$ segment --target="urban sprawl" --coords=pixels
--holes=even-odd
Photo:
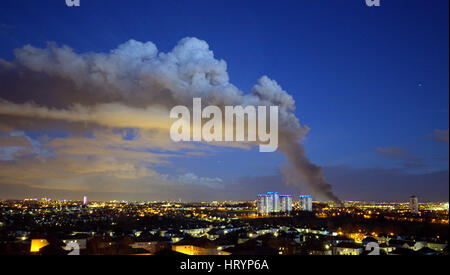
[[[355,255],[368,254],[367,243],[378,245],[380,254],[395,255],[433,255],[448,254],[449,203],[419,203],[417,196],[411,196],[407,202],[379,202],[345,201],[340,204],[313,201],[310,195],[291,196],[271,192],[258,195],[255,201],[194,202],[166,201],[162,202],[90,201],[85,196],[81,201],[55,200],[50,198],[0,201],[0,254],[40,255],[73,253],[74,246],[80,255],[171,255],[176,254],[199,255]]]

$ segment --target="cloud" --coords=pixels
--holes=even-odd
[[[41,141],[32,138],[28,136],[22,131],[13,131],[6,134],[0,132],[0,160],[5,161],[14,161],[22,157],[27,156],[32,156],[38,158],[45,158],[51,156],[51,152],[47,149],[43,147]],[[45,140],[45,135],[41,138]]]
[[[440,142],[445,144],[449,144],[449,129],[443,130],[435,129],[433,133],[431,135],[433,139]]]
[[[11,161],[15,160],[18,155],[22,153],[25,148],[24,147],[14,146],[10,146],[6,147],[0,147],[0,161]]]
[[[13,146],[24,147],[29,147],[30,145],[29,139],[23,136],[18,136],[12,133],[10,134],[4,135],[6,134],[0,135],[0,146],[4,146],[6,147]]]
[[[414,162],[421,162],[424,160],[423,159],[412,156],[408,151],[399,147],[378,147],[377,149],[376,147],[376,152],[380,154],[386,158],[393,160],[404,160]]]
[[[131,40],[106,53],[78,53],[68,46],[59,46],[52,42],[42,49],[27,45],[14,51],[15,59],[10,62],[0,59],[0,126],[26,131],[28,129],[53,129],[58,126],[69,130],[71,134],[81,134],[95,130],[108,133],[112,131],[133,128],[139,129],[143,133],[155,133],[156,139],[149,140],[148,146],[154,148],[156,143],[159,150],[165,152],[192,146],[202,149],[205,144],[177,145],[169,144],[167,133],[170,125],[168,110],[177,105],[192,106],[192,97],[201,97],[204,104],[221,106],[230,105],[240,105],[279,106],[279,151],[287,156],[288,168],[297,177],[292,179],[292,183],[297,184],[302,180],[315,192],[326,198],[338,201],[323,174],[322,168],[310,162],[301,143],[309,128],[300,124],[295,114],[295,101],[277,82],[263,75],[248,93],[243,92],[230,82],[225,60],[217,60],[205,41],[189,37],[182,39],[170,52],[160,52],[152,42],[142,42]],[[65,157],[70,152],[79,163],[92,159],[99,161],[92,167],[103,167],[108,161],[93,157],[89,154],[81,156],[76,151],[86,152],[87,148],[80,144],[78,148],[59,146],[56,158]],[[91,148],[94,153],[105,154],[108,147],[100,145],[100,148]],[[129,173],[134,174],[132,168],[140,167],[135,159],[130,164]],[[122,155],[113,155],[119,161],[124,161]],[[13,156],[13,151],[4,155]],[[134,150],[134,156],[141,155]],[[132,152],[126,152],[125,156],[129,156]],[[142,146],[137,150],[146,150]],[[120,150],[111,150],[119,154]]]
[[[223,187],[223,181],[221,178],[215,177],[200,177],[193,173],[186,173],[181,175],[173,176],[166,174],[160,176],[161,179],[165,181],[169,181],[177,184],[190,185],[199,185],[211,188],[222,189]]]
[[[231,190],[240,190],[238,186],[214,177],[204,177],[189,173],[178,175],[158,175],[157,166],[170,164],[172,158],[196,156],[201,157],[216,152],[210,145],[195,143],[173,143],[168,139],[169,109],[177,105],[191,106],[193,97],[201,97],[204,104],[220,105],[280,105],[280,149],[289,163],[283,170],[284,179],[275,181],[281,190],[287,180],[292,188],[311,190],[319,198],[337,200],[328,181],[335,182],[331,174],[321,167],[310,162],[301,143],[310,128],[301,124],[295,114],[295,101],[277,82],[266,76],[261,77],[248,93],[243,92],[230,82],[225,61],[216,59],[207,42],[193,38],[184,38],[168,53],[160,52],[152,42],[142,42],[131,40],[106,53],[78,53],[67,46],[60,47],[52,43],[42,49],[28,45],[14,51],[16,58],[11,62],[0,60],[0,178],[3,182],[25,184],[34,188],[55,188],[65,190],[111,190],[127,192],[135,188],[152,193],[150,189],[161,188],[178,193],[188,186],[220,188],[226,185]],[[399,147],[378,147],[375,152],[389,159],[402,161],[402,166],[406,168],[424,167],[423,160],[412,155],[406,150]],[[448,145],[449,141],[448,130],[436,129],[432,135],[433,139]],[[62,129],[69,131],[68,136],[48,138],[46,131]],[[214,144],[218,147],[227,146],[249,149],[249,144],[232,143],[228,144]],[[42,136],[32,138],[27,134],[28,130],[38,130]]]
[[[87,188],[83,184],[95,186],[93,178],[104,177],[114,182],[120,179],[141,179],[148,176],[156,176],[155,172],[150,167],[167,163],[170,154],[159,152],[151,152],[145,151],[150,147],[145,144],[153,135],[144,132],[133,141],[124,139],[122,133],[102,130],[98,132],[94,132],[89,136],[80,136],[58,137],[37,140],[26,137],[29,148],[26,153],[15,154],[13,159],[9,158],[8,161],[0,162],[0,178],[1,182],[24,184],[31,186],[64,189],[78,189]],[[24,139],[24,135],[18,132],[14,137]],[[158,148],[158,141],[155,137],[154,148]]]
[[[31,103],[17,104],[5,101],[0,101],[0,114],[47,119],[64,120],[71,122],[94,123],[113,128],[131,128],[154,129],[166,129],[169,122],[168,110],[156,107],[148,108],[131,108],[118,103],[102,104],[90,107],[86,107],[81,105],[74,105],[64,109],[49,108]]]

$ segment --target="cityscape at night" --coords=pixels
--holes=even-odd
[[[419,265],[439,268],[437,260],[449,255],[449,0],[38,0],[2,0],[0,4],[0,260],[13,267],[8,259],[27,259],[16,267],[48,271],[55,262],[80,273],[97,273],[83,262],[92,259],[103,275],[107,268],[126,267],[126,273],[163,268],[161,274],[176,272],[266,272],[291,275],[311,266],[322,273],[338,273],[338,267],[359,272],[396,265],[405,273]],[[416,262],[396,256],[423,256]]]
[[[155,202],[132,202],[120,201],[96,202],[57,200],[47,198],[0,202],[1,219],[0,226],[0,254],[46,255],[56,253],[67,254],[66,247],[68,243],[76,243],[81,255],[168,255],[180,253],[187,255],[360,255],[368,253],[364,246],[369,242],[379,244],[380,254],[389,255],[448,255],[449,203],[415,203],[411,201],[401,203],[345,201],[340,205],[323,202],[311,202],[311,208],[302,205],[304,195],[289,205],[282,198],[277,206],[276,191],[267,195],[259,195],[256,201],[195,202],[191,203],[177,201]],[[60,246],[52,246],[50,240],[60,241]],[[268,205],[270,210],[264,209]]]

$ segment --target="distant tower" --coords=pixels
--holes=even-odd
[[[85,207],[87,206],[87,196],[84,196],[83,198],[83,202],[82,206]]]
[[[312,205],[312,196],[310,195],[300,195],[299,198],[299,206],[300,210],[305,211],[313,212]]]
[[[418,214],[419,213],[419,209],[418,200],[417,196],[411,196],[409,202],[410,209],[412,213]]]
[[[288,213],[292,211],[292,196],[290,195],[280,195],[280,200],[281,212],[285,212]]]

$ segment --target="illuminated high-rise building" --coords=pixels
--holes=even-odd
[[[270,200],[270,195],[264,194],[259,194],[257,200],[257,211],[259,215],[268,215],[271,211],[272,206]]]
[[[85,207],[87,206],[87,196],[84,196],[83,198],[83,202],[82,206]]]
[[[312,206],[312,196],[310,195],[300,195],[299,198],[299,207],[301,211],[313,211]]]
[[[280,197],[278,193],[279,192],[270,192],[266,193],[270,196],[270,202],[272,206],[272,208],[270,212],[280,212]]]
[[[416,214],[419,213],[419,209],[418,200],[417,196],[411,196],[409,202],[409,204],[411,212]]]
[[[291,212],[292,210],[292,196],[290,195],[280,195],[280,204],[281,212]]]

